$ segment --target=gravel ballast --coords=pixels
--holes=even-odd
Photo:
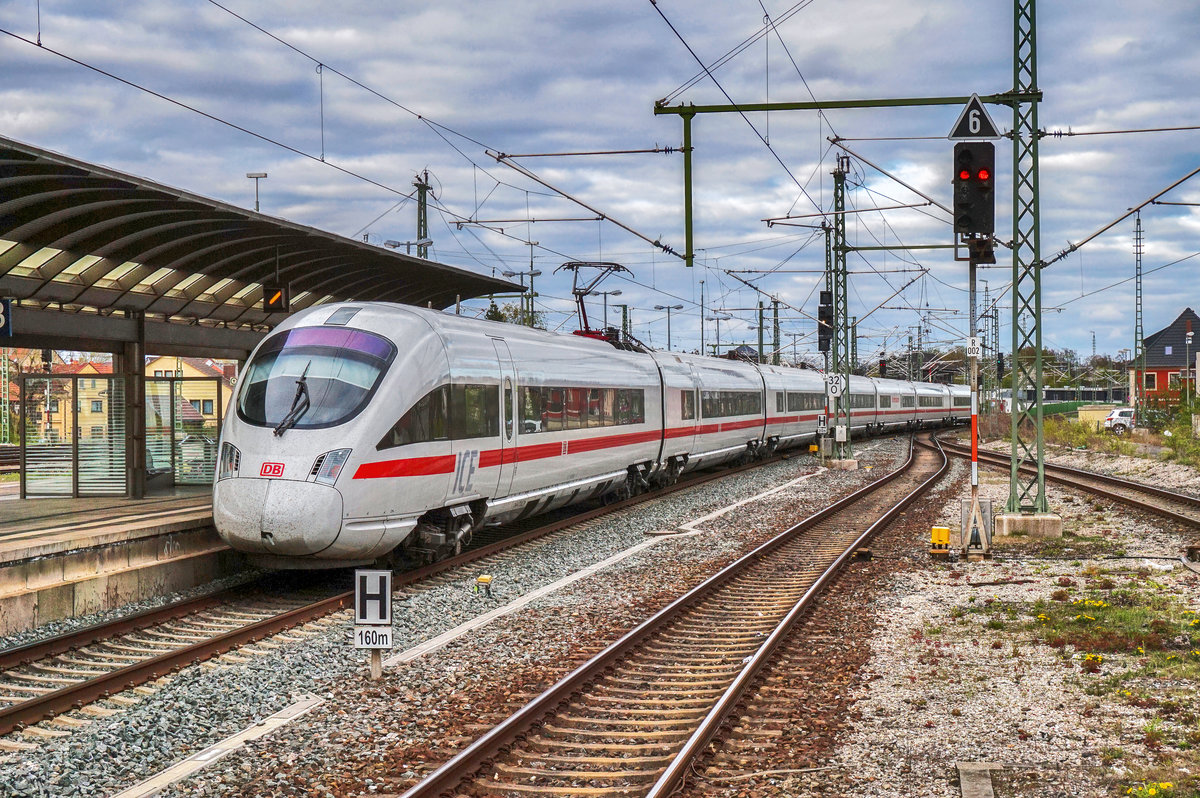
[[[348,615],[338,616],[327,632],[253,656],[221,658],[214,668],[190,668],[166,680],[136,705],[28,751],[0,754],[0,781],[16,796],[107,795],[130,785],[284,707],[301,694],[314,694],[328,700],[301,722],[213,765],[180,788],[177,794],[223,795],[275,762],[308,759],[316,769],[331,762],[323,743],[338,747],[359,733],[323,731],[324,725],[387,685],[380,723],[410,722],[429,712],[398,713],[392,690],[421,697],[432,693],[440,675],[449,674],[456,693],[460,683],[488,678],[489,690],[503,690],[512,673],[528,664],[557,657],[553,641],[544,647],[506,644],[558,628],[565,636],[561,651],[573,651],[575,637],[593,628],[580,614],[612,619],[609,637],[640,619],[654,606],[690,586],[672,579],[672,570],[689,567],[700,573],[711,559],[728,560],[752,538],[764,537],[776,524],[766,520],[746,526],[747,513],[739,511],[738,535],[713,532],[678,540],[667,540],[582,583],[566,594],[576,598],[547,597],[514,618],[538,618],[531,632],[513,638],[504,618],[447,651],[462,657],[461,664],[447,666],[441,652],[387,674],[385,681],[373,686],[363,679],[366,655],[351,648]],[[405,649],[532,590],[566,576],[646,539],[646,532],[673,527],[817,468],[817,461],[805,455],[657,500],[536,547],[492,569],[494,596],[474,593],[474,577],[440,585],[401,602],[394,609],[395,650]],[[827,473],[803,483],[792,509],[812,511],[874,478],[871,470]],[[897,440],[864,445],[864,457],[885,469],[893,468],[904,445]],[[614,575],[636,567],[640,577],[626,585]],[[245,794],[273,794],[261,781]],[[544,609],[563,601],[575,610]],[[271,752],[260,759],[251,754],[261,748]],[[379,728],[379,739],[398,733]],[[628,597],[613,588],[622,583]]]

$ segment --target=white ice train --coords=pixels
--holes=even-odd
[[[483,523],[527,516],[592,497],[618,497],[675,480],[682,472],[810,442],[826,402],[824,382],[819,372],[666,352],[631,351],[592,337],[559,334],[381,302],[320,305],[293,315],[258,346],[242,374],[234,407],[225,419],[213,499],[213,518],[223,540],[258,563],[273,568],[342,567],[402,554],[408,559],[433,560],[457,551]],[[970,418],[967,387],[851,377],[852,426],[866,431],[950,424]]]

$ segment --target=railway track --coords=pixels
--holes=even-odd
[[[247,588],[235,588],[0,652],[0,736],[25,729],[160,678],[178,670],[322,618],[350,606],[353,591],[326,593],[314,600],[311,593],[285,597],[247,593]],[[552,516],[549,523],[510,525],[502,529],[486,528],[462,555],[395,575],[394,594],[401,598],[447,581],[462,578],[467,567],[477,568],[516,555],[513,549],[612,513],[779,460],[773,458],[729,469],[699,473],[670,487],[605,506]],[[68,717],[60,727],[39,728],[31,732],[45,737],[67,732],[77,722]]]
[[[442,794],[591,796],[670,795],[711,739],[812,600],[875,531],[885,526],[945,472],[947,460],[936,449],[914,448],[903,467],[808,518],[706,580],[585,663],[403,794],[405,798],[423,798]]]
[[[1200,527],[1200,498],[1194,497],[1145,484],[1045,462],[1044,469],[1047,478],[1064,485],[1112,499],[1193,527]],[[980,463],[1006,469],[1011,468],[1011,458],[1006,455],[980,449],[978,453]],[[957,456],[970,458],[970,446],[939,439],[937,443],[946,451]],[[1033,474],[1035,469],[1025,465],[1021,471]]]

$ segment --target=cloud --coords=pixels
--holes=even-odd
[[[418,171],[429,170],[436,186],[435,256],[483,272],[529,265],[531,238],[541,304],[562,321],[572,312],[568,279],[552,272],[564,259],[619,259],[634,271],[633,282],[619,281],[641,334],[665,339],[665,317],[647,308],[678,298],[688,306],[672,320],[673,337],[699,345],[699,280],[705,280],[706,306],[754,307],[756,294],[722,270],[737,269],[762,289],[812,310],[815,276],[793,272],[824,266],[824,238],[801,228],[767,228],[761,219],[831,208],[835,155],[829,136],[946,205],[950,200],[948,131],[960,109],[957,105],[697,116],[693,123],[697,268],[692,270],[610,223],[547,221],[591,214],[489,157],[483,149],[529,154],[681,146],[680,117],[652,114],[653,103],[701,71],[695,56],[709,65],[762,28],[762,10],[706,0],[549,5],[526,0],[411,7],[347,0],[332,6],[312,0],[230,1],[227,5],[310,56],[295,52],[210,4],[169,0],[134,0],[119,4],[64,0],[41,10],[45,45],[305,153],[295,153],[145,94],[11,38],[0,37],[6,68],[0,75],[0,134],[249,208],[254,202],[246,171],[268,171],[260,187],[264,212],[349,236],[365,229],[371,242],[413,237],[416,213],[411,202],[393,211]],[[937,0],[860,0],[849,19],[841,6],[811,3],[713,74],[735,102],[988,94],[1012,87],[1010,8]],[[1038,14],[1040,125],[1050,131],[1084,132],[1198,124],[1200,100],[1189,84],[1200,68],[1200,18],[1189,5],[1157,0],[1137,5],[1101,0],[1084,6],[1043,4]],[[1041,140],[1042,257],[1052,257],[1196,167],[1200,147],[1195,132],[1047,137]],[[545,180],[645,234],[683,251],[682,156],[678,153],[521,159]],[[1045,271],[1046,305],[1076,299],[1043,320],[1047,339],[1083,352],[1092,345],[1086,331],[1103,322],[1097,345],[1132,340],[1131,286],[1077,298],[1132,273],[1132,218]],[[852,253],[852,313],[864,314],[912,276],[888,271],[920,265],[931,273],[870,318],[873,333],[899,347],[922,306],[965,309],[966,268],[944,249]],[[945,244],[951,239],[944,211],[927,208],[853,214],[846,225],[852,245]],[[1150,206],[1143,210],[1147,269],[1196,252],[1200,211],[1180,206]],[[1146,276],[1146,329],[1157,329],[1174,317],[1182,286],[1193,285],[1198,263],[1190,261]],[[854,210],[919,201],[909,190],[853,158],[846,201]],[[997,143],[997,235],[1011,238],[1011,149],[1006,138]],[[31,39],[37,34],[32,6],[0,6],[0,27]],[[674,102],[727,103],[725,94],[706,76]],[[544,221],[499,223],[507,235],[454,223],[463,218],[524,219],[527,213]],[[1012,275],[1001,249],[999,265],[980,274],[998,292]],[[933,320],[965,338],[965,312]],[[1186,185],[1163,199],[1197,202],[1200,190]],[[784,329],[803,333],[812,323],[792,313]],[[1000,128],[1013,125],[1008,108],[989,107]],[[321,163],[324,159],[384,185],[371,185]],[[336,69],[378,91],[384,99],[335,74]]]

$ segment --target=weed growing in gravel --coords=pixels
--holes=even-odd
[[[1144,585],[1151,588],[1125,588],[1096,591],[1069,601],[1057,591],[1050,601],[1039,600],[1030,607],[1031,620],[1025,624],[1029,630],[1053,647],[1071,646],[1077,651],[1099,654],[1123,653],[1143,658],[1143,663],[1173,670],[1173,675],[1189,678],[1200,673],[1189,660],[1200,662],[1200,655],[1191,657],[1191,649],[1200,650],[1200,624],[1192,625],[1196,617],[1179,607],[1178,603],[1156,583],[1146,579]]]
[[[1144,782],[1141,784],[1130,787],[1126,790],[1126,794],[1135,798],[1174,798],[1176,795],[1173,782]]]

